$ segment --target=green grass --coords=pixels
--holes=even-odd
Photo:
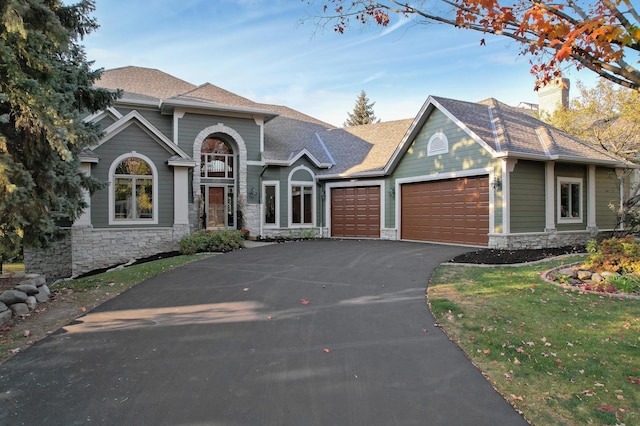
[[[428,292],[431,309],[444,330],[487,376],[495,387],[534,424],[546,425],[619,424],[640,424],[640,300],[577,293],[546,283],[538,276],[544,271],[560,264],[581,261],[584,256],[521,267],[480,267],[441,265],[433,275]]]
[[[22,263],[3,263],[2,268],[2,273],[13,273],[24,272],[24,264]]]

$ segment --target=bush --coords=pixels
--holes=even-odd
[[[640,273],[640,245],[631,234],[621,238],[612,238],[602,241],[597,249],[591,253],[584,264],[585,267],[596,271],[605,271],[616,272],[620,274],[635,273]]]
[[[242,233],[236,230],[206,231],[202,230],[194,233],[188,236],[183,237],[180,242],[180,253],[187,255],[203,252],[229,252],[244,247],[244,239]]]

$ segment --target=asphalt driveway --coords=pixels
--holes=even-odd
[[[98,308],[0,366],[0,424],[55,425],[93,424],[120,425],[517,425],[527,423],[492,387],[435,324],[424,300],[428,276],[439,263],[467,250],[460,247],[389,241],[337,241],[321,240],[259,247],[204,259],[148,280]]]

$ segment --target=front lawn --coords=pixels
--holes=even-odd
[[[578,262],[585,256],[571,258],[518,267],[486,267],[441,265],[432,276],[428,291],[428,300],[436,319],[451,339],[457,343],[506,399],[522,412],[535,425],[579,425],[590,424],[605,425],[640,424],[640,300],[578,293],[549,284],[539,277],[540,273],[563,263]]]

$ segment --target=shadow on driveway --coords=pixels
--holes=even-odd
[[[435,325],[424,298],[429,275],[438,264],[468,250],[461,247],[391,241],[319,240],[272,245],[216,256],[198,261],[148,280],[104,304],[0,366],[0,424],[225,425],[509,425],[527,424]]]

